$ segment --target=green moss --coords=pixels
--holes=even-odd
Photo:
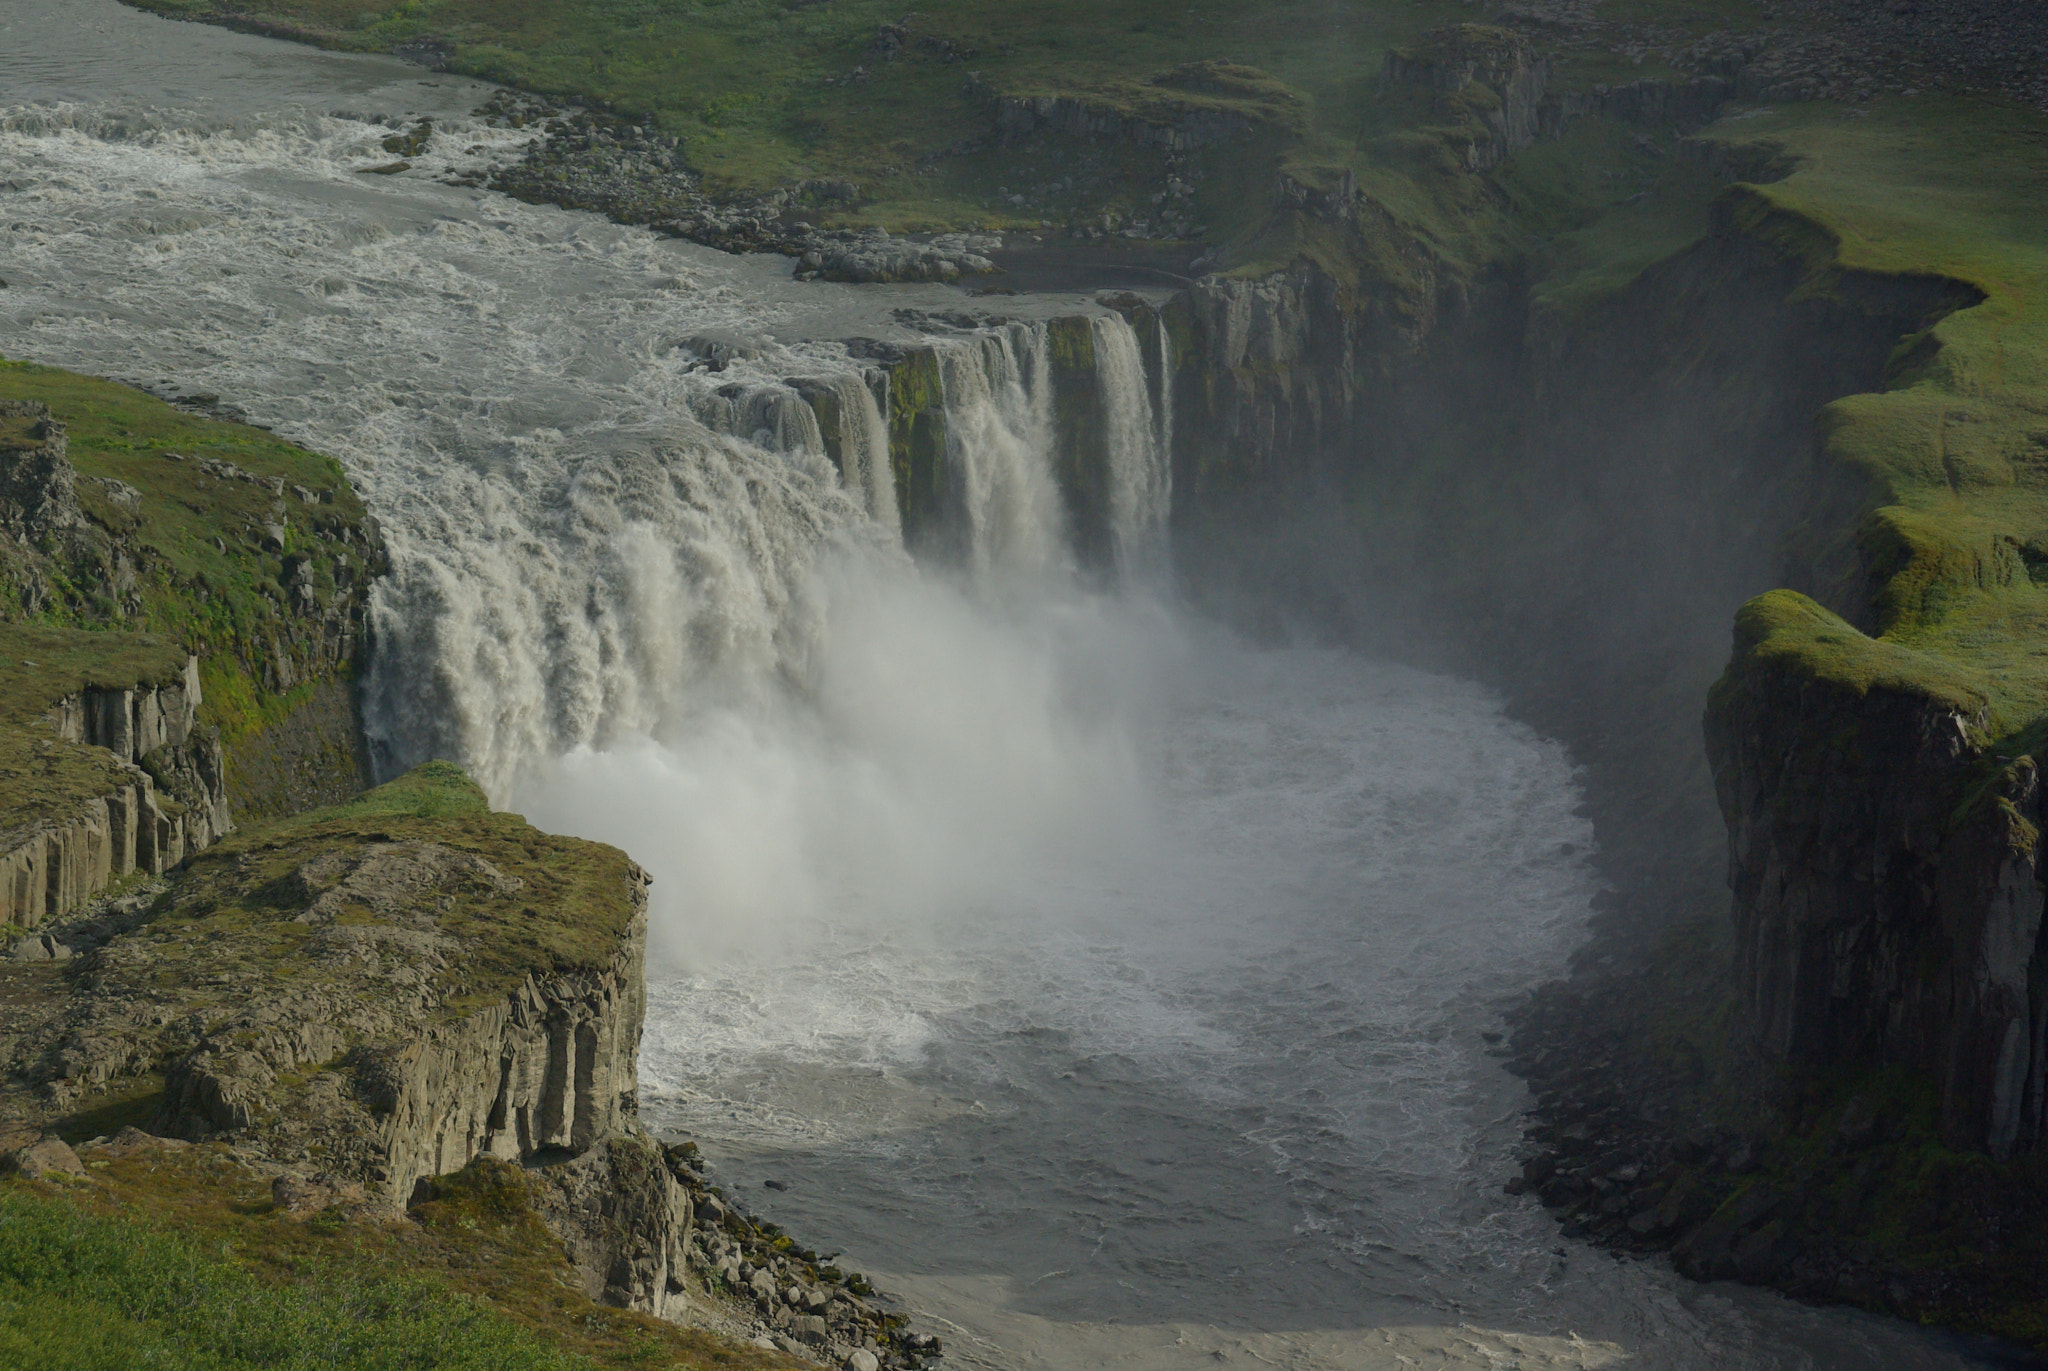
[[[930,348],[920,348],[889,368],[889,410],[890,460],[906,540],[914,547],[941,525],[946,496],[946,428],[943,381],[938,354]]]
[[[292,899],[291,875],[311,859],[387,843],[431,843],[484,859],[508,880],[500,886],[469,882],[455,896],[423,911],[440,931],[459,940],[466,950],[458,963],[439,976],[445,1012],[458,1013],[500,997],[532,975],[612,966],[638,909],[632,863],[622,851],[602,844],[542,833],[516,815],[492,812],[481,790],[455,765],[430,762],[343,805],[297,815],[248,834],[236,835],[196,856],[150,927],[159,961],[168,966],[194,958],[237,961],[241,974],[285,979],[292,974],[292,953],[305,929],[279,919],[280,901]]]
[[[1959,102],[1894,102],[1858,119],[1825,109],[1766,110],[1743,121],[1747,136],[1767,136],[1798,158],[1799,171],[1772,185],[1734,188],[1717,207],[1727,228],[1769,244],[1800,271],[1798,293],[1857,308],[1895,309],[1902,298],[1926,299],[1930,314],[1894,354],[1889,389],[1840,399],[1823,411],[1819,431],[1822,462],[1857,483],[1867,502],[1853,545],[1870,587],[1876,640],[1811,619],[1816,610],[1779,596],[1745,609],[1737,651],[1799,663],[1824,679],[1915,689],[1984,714],[1989,736],[2009,734],[2048,712],[2048,591],[2035,578],[2048,520],[2048,225],[2037,212],[2048,190],[2037,152],[2045,131],[2036,117]]]
[[[202,661],[202,724],[219,728],[232,770],[238,744],[287,717],[320,682],[349,667],[325,660],[288,586],[308,585],[316,607],[360,590],[380,568],[368,516],[336,462],[250,426],[195,416],[128,386],[23,362],[0,362],[0,398],[41,401],[66,428],[68,460],[81,477],[119,480],[141,495],[134,513],[114,505],[94,480],[78,481],[79,501],[90,523],[76,552],[48,560],[55,596],[31,614],[24,606],[25,567],[0,563],[0,638],[77,629],[64,667],[8,680],[0,690],[0,709],[15,719],[29,718],[91,674],[96,685],[170,680],[168,662],[194,652]],[[201,462],[225,462],[252,479],[224,479]],[[9,656],[42,661],[33,643]]]

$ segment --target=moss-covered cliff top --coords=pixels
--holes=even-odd
[[[1928,692],[1982,718],[1987,738],[2008,734],[2048,712],[2048,278],[2048,120],[1974,102],[1895,102],[1864,113],[1811,107],[1755,110],[1708,133],[1769,141],[1796,160],[1797,169],[1780,182],[1730,189],[1719,202],[1721,231],[1744,233],[1771,245],[1798,266],[1802,292],[1871,297],[1934,290],[1946,300],[1894,353],[1885,390],[1837,400],[1820,415],[1821,460],[1862,492],[1866,512],[1856,526],[1808,531],[1819,561],[1857,568],[1862,584],[1819,587],[1878,638],[1782,594],[1750,607],[1738,648],[1803,662],[1807,670],[1862,690],[1877,682]]]
[[[146,934],[160,944],[154,961],[166,968],[189,958],[213,964],[228,955],[247,962],[252,975],[290,979],[304,974],[303,946],[325,929],[386,927],[420,933],[447,946],[433,959],[432,990],[443,1014],[501,997],[531,975],[608,968],[620,958],[643,904],[637,896],[645,880],[625,853],[604,844],[543,833],[517,815],[492,811],[483,793],[456,765],[431,762],[344,805],[309,812],[226,840],[194,858]]]
[[[39,821],[67,817],[85,802],[106,794],[128,780],[122,766],[105,750],[67,742],[48,727],[36,727],[54,701],[92,686],[122,687],[174,683],[182,678],[188,655],[180,645],[160,635],[79,630],[23,624],[0,624],[0,844],[9,833]]]
[[[149,666],[132,654],[191,652],[201,657],[205,723],[218,725],[229,743],[289,710],[308,670],[309,624],[339,593],[362,585],[382,567],[373,525],[337,463],[255,427],[193,414],[129,386],[26,362],[0,360],[0,400],[39,402],[62,428],[80,521],[68,527],[34,530],[32,548],[0,538],[0,649],[28,675],[9,675],[0,708],[38,710],[85,683],[120,685],[122,671]],[[49,638],[31,634],[44,629],[91,629],[60,657]],[[100,665],[90,665],[95,642],[104,649]]]

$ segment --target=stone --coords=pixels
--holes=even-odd
[[[46,1135],[38,1141],[11,1153],[5,1158],[8,1167],[31,1179],[42,1179],[57,1175],[84,1176],[85,1169],[79,1157],[69,1145],[54,1135]]]
[[[1866,1146],[1879,1139],[1882,1129],[1882,1120],[1866,1098],[1859,1096],[1852,1099],[1845,1108],[1837,1129],[1838,1138],[1846,1145],[1855,1149]]]
[[[814,1315],[792,1315],[789,1325],[791,1335],[810,1347],[824,1347],[830,1343],[830,1331],[825,1319]]]
[[[857,1349],[847,1356],[843,1364],[845,1371],[879,1371],[880,1362],[874,1354],[864,1349]]]

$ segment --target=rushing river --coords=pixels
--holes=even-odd
[[[1100,310],[1097,351],[1112,414],[1119,590],[1075,576],[1051,496],[1041,317],[1096,308],[1081,300],[1004,300],[1015,326],[945,342],[954,461],[970,491],[965,557],[951,570],[915,566],[900,548],[877,471],[842,480],[784,378],[839,384],[870,447],[878,415],[859,413],[859,364],[835,338],[914,339],[893,310],[960,305],[952,289],[797,285],[780,258],[743,259],[442,183],[436,174],[517,154],[519,135],[470,120],[484,88],[382,59],[335,55],[135,14],[108,0],[8,0],[0,32],[0,350],[172,391],[211,393],[344,463],[387,529],[396,571],[380,590],[368,716],[388,765],[449,754],[537,823],[620,843],[655,872],[655,963],[643,1066],[647,1120],[699,1137],[735,1192],[904,1297],[966,1367],[1946,1367],[1985,1365],[1985,1355],[1891,1322],[1678,1279],[1659,1261],[1620,1261],[1562,1240],[1534,1201],[1503,1196],[1526,1098],[1488,1049],[1503,1006],[1564,963],[1595,887],[1569,759],[1475,687],[1319,647],[1252,646],[1176,610],[1162,568],[1164,401],[1126,324]],[[365,177],[391,120],[431,113],[441,132],[410,174]],[[752,357],[709,379],[688,339],[736,339]]]

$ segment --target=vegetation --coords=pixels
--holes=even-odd
[[[0,1194],[0,1355],[11,1365],[78,1371],[146,1366],[188,1371],[226,1371],[230,1368],[363,1368],[476,1368],[480,1371],[567,1371],[593,1363],[560,1350],[475,1300],[462,1298],[443,1284],[352,1265],[321,1272],[321,1278],[288,1285],[268,1285],[235,1263],[204,1253],[191,1236],[175,1236],[132,1222],[88,1216],[62,1200],[17,1193]]]
[[[453,1017],[502,998],[530,976],[611,967],[637,914],[630,860],[616,848],[533,830],[519,815],[491,812],[481,791],[452,763],[430,763],[343,806],[316,810],[232,836],[195,856],[130,939],[143,950],[100,968],[101,989],[121,980],[139,994],[175,994],[184,1013],[207,1025],[234,1019],[256,1003],[319,992],[350,1012],[374,1009],[379,986],[405,958],[395,947],[374,965],[308,955],[318,927],[291,917],[326,890],[338,891],[321,924],[402,928],[410,946],[424,933],[449,953],[426,958],[439,1013]],[[342,883],[350,860],[377,846],[426,843],[457,857],[453,863],[419,865],[364,892]],[[323,876],[300,874],[318,858]]]
[[[1791,108],[1746,118],[1745,133],[1771,137],[1798,158],[1799,170],[1781,182],[1729,191],[1722,206],[1730,221],[1801,263],[1803,292],[1841,292],[1854,276],[1865,288],[1950,281],[1969,293],[1897,349],[1886,390],[1837,400],[1820,417],[1821,458],[1865,493],[1861,523],[1829,533],[1869,569],[1876,589],[1871,638],[1788,593],[1766,597],[1744,612],[1743,640],[1754,657],[1796,658],[1807,670],[1862,692],[1880,682],[1968,705],[1988,743],[2017,734],[2048,711],[2048,437],[2048,223],[2038,211],[2048,200],[2047,130],[2040,119],[1961,101],[1890,106],[1860,119],[1838,110]]]
[[[188,655],[181,646],[158,635],[76,630],[29,624],[0,624],[0,753],[0,833],[46,818],[62,815],[124,783],[118,765],[107,751],[68,744],[46,731],[29,729],[55,701],[92,685],[121,686],[167,683],[181,678]]]
[[[439,0],[130,0],[160,13],[248,25],[329,45],[373,52],[427,40],[445,45],[451,69],[555,96],[595,103],[686,138],[690,162],[716,190],[753,195],[793,181],[831,177],[860,185],[861,203],[820,220],[911,228],[1096,225],[1141,214],[1166,177],[1163,153],[1125,143],[1003,142],[993,138],[993,105],[1003,97],[1063,97],[1107,115],[1161,124],[1204,109],[1241,113],[1252,131],[1189,157],[1204,245],[1249,244],[1273,228],[1271,187],[1280,171],[1314,184],[1352,171],[1398,216],[1431,209],[1432,189],[1416,174],[1442,153],[1413,135],[1414,110],[1386,93],[1380,75],[1387,51],[1416,43],[1434,27],[1476,17],[1462,0],[1242,3],[1238,0],[1031,0],[935,0],[910,14],[889,0]],[[1623,18],[1673,39],[1732,26],[1766,32],[1783,24],[1765,4],[1632,0]],[[1599,52],[1574,55],[1558,75],[1578,84],[1672,74],[1656,62]],[[1225,64],[1233,79],[1186,79],[1196,63]],[[1432,215],[1437,228],[1459,232],[1452,215]]]
[[[0,1355],[11,1365],[77,1371],[149,1366],[184,1371],[237,1371],[242,1368],[508,1368],[559,1371],[590,1367],[755,1368],[791,1366],[789,1359],[587,1300],[561,1245],[531,1212],[517,1168],[486,1162],[436,1184],[437,1198],[394,1220],[336,1208],[296,1215],[274,1204],[268,1181],[217,1146],[86,1149],[87,1178],[75,1182],[0,1182]]]
[[[151,675],[115,679],[136,664],[116,653],[159,652],[150,670],[187,651],[200,655],[203,689],[202,723],[219,727],[227,747],[285,716],[336,662],[321,659],[322,635],[304,621],[367,582],[379,567],[367,514],[336,462],[247,425],[194,415],[128,386],[25,362],[0,361],[0,399],[41,401],[66,429],[68,459],[79,475],[78,500],[89,527],[34,567],[0,559],[0,657],[39,664],[8,680],[0,705],[10,720],[36,713],[85,681],[124,685]],[[77,652],[60,658],[44,630],[66,628],[132,636],[70,639]],[[88,666],[92,641],[108,650],[105,666]],[[40,602],[30,587],[40,577],[49,595]],[[117,503],[120,485],[140,498]]]

